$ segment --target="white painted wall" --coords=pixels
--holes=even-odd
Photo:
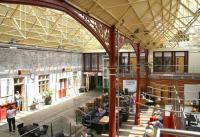
[[[184,84],[184,98],[187,99],[187,100],[185,100],[186,105],[188,102],[188,100],[189,100],[198,99],[199,97],[200,88],[200,84]]]
[[[57,99],[57,94],[56,94],[58,89],[57,88],[57,79],[56,81],[57,77],[57,74],[50,74],[49,77],[49,90],[52,91],[53,95],[52,93],[52,100],[54,103]]]
[[[68,96],[73,96],[78,94],[79,92],[79,88],[81,87],[82,83],[82,73],[81,71],[77,71],[77,76],[76,76],[78,84],[77,82],[77,88],[76,90],[73,86],[73,78],[74,80],[73,72],[63,72],[55,74],[50,74],[49,81],[50,88],[49,86],[49,88],[53,93],[52,98],[53,96],[53,102],[57,101],[58,99],[59,101],[59,94],[60,84],[59,80],[62,79],[67,79],[67,92]]]
[[[67,90],[69,96],[73,96],[78,94],[79,92],[79,88],[81,87],[82,83],[82,73],[81,71],[77,71],[77,76],[76,74],[77,82],[77,87],[78,88],[74,89],[73,84],[73,72],[63,72],[56,74],[50,74],[49,77],[49,88],[53,93],[52,98],[53,100],[51,101],[56,102],[59,98],[59,93],[60,85],[59,80],[62,78],[66,78],[67,80],[68,89]],[[43,100],[42,96],[39,92],[39,87],[38,76],[34,76],[36,77],[33,79],[30,78],[30,76],[25,76],[24,79],[24,92],[23,96],[24,98],[24,102],[23,102],[26,109],[28,109],[28,107],[32,105],[34,100],[39,102],[43,102]],[[12,78],[4,78],[0,79],[0,105],[3,105],[9,103],[14,102],[14,79]]]
[[[200,73],[200,52],[189,51],[189,55],[188,60],[189,58],[188,65],[188,69],[189,73]]]
[[[44,101],[43,100],[41,94],[39,93],[39,89],[38,76],[35,76],[35,79],[33,80],[28,77],[25,78],[25,94],[26,92],[25,98],[27,98],[27,106],[31,106],[33,103],[33,101],[40,102]],[[26,103],[25,101],[24,103]]]

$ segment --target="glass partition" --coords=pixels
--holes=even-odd
[[[155,52],[154,55],[153,63],[154,69],[153,67],[154,70],[152,71],[157,72],[162,72],[162,52]]]
[[[172,72],[172,53],[170,52],[164,52],[163,64],[164,66],[163,71],[166,72]]]

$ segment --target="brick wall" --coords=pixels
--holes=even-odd
[[[176,91],[177,91],[180,98],[184,98],[184,84],[200,84],[200,80],[175,80],[167,79],[169,80],[165,79],[151,79],[148,86],[153,87],[148,89],[152,89],[154,94],[158,96],[161,96],[161,93],[163,97],[170,97],[175,98],[175,97],[174,93],[166,92],[169,91],[174,91],[173,85],[174,86],[176,87]],[[167,102],[170,103],[172,102],[169,100],[164,99],[160,102],[167,103]],[[166,91],[161,91],[164,90]]]

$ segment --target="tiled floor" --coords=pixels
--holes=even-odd
[[[64,98],[60,100],[60,101],[48,106],[43,106],[40,110],[23,112],[17,113],[16,120],[16,124],[20,123],[22,122],[26,124],[30,124],[34,122],[37,123],[45,123],[54,119],[58,117],[63,116],[70,120],[71,121],[75,121],[75,115],[74,110],[75,112],[75,104],[76,106],[76,107],[82,105],[86,102],[90,100],[92,100],[98,96],[102,95],[101,94],[100,92],[86,92],[88,93],[83,93],[73,97],[68,98]],[[0,137],[11,137],[18,136],[18,132],[12,133],[11,134],[8,130],[8,125],[6,121],[6,120],[0,122]]]
[[[17,123],[17,124],[22,122],[26,124],[37,123],[42,124],[40,123],[45,123],[61,116],[66,118],[71,121],[75,121],[75,114],[74,112],[76,107],[83,105],[86,102],[101,95],[101,93],[99,92],[86,92],[88,93],[83,93],[71,98],[64,98],[58,102],[48,106],[43,106],[40,110],[24,112],[17,113],[16,119]],[[138,126],[134,125],[134,116],[133,114],[129,116],[129,118],[127,122],[123,123],[118,132],[120,137],[142,137],[145,131],[145,128],[153,110],[151,109],[141,110],[141,125]],[[1,121],[0,124],[0,137],[13,137],[18,136],[18,132],[12,133],[8,132],[8,126],[6,121]],[[109,135],[107,134],[104,134],[100,135],[96,135],[96,137],[105,137]]]
[[[145,133],[145,129],[147,125],[147,121],[148,121],[153,112],[153,110],[151,109],[145,109],[141,110],[141,112],[140,125],[134,125],[134,116],[133,114],[129,116],[129,118],[127,122],[123,123],[119,130],[118,135],[120,137],[143,137],[144,133]],[[97,136],[99,137],[107,137],[110,135],[106,134],[102,134],[102,135]]]

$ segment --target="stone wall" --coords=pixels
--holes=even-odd
[[[77,67],[82,68],[82,54],[78,53],[72,53],[56,51],[48,51],[34,50],[16,49],[4,48],[0,48],[0,77],[7,77],[7,74],[17,74],[17,70],[22,69],[27,69],[33,71],[33,73],[39,71],[44,70],[42,71],[53,70],[60,70],[64,67],[72,67],[76,68]]]

